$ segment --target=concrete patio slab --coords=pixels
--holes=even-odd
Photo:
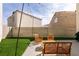
[[[31,42],[27,49],[25,51],[23,55],[24,56],[41,56],[42,54],[42,52],[39,52],[35,51],[36,48],[41,46],[40,42],[39,44],[37,44],[33,41],[34,42]],[[55,41],[62,42],[72,42],[71,52],[71,56],[79,56],[79,51],[78,53],[79,49],[79,42],[78,42],[75,40],[57,40]],[[47,56],[56,56],[56,54],[52,54],[54,55],[50,54],[48,55],[44,55]]]

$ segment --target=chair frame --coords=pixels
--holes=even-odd
[[[57,51],[56,53],[48,53],[49,54],[64,54],[70,56],[71,54],[71,50],[72,42],[44,42],[44,48],[42,52],[43,56],[45,55],[43,54],[48,54],[46,53],[45,52],[45,48],[46,50],[45,45],[48,44],[57,44],[57,49],[56,47]],[[61,45],[61,49],[63,49],[63,45],[65,44],[69,44],[69,48],[68,51],[70,52],[66,53],[60,53],[58,52],[60,47],[59,48],[59,44],[63,44]]]

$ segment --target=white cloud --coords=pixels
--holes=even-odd
[[[55,4],[51,4],[50,8],[54,9],[52,10],[55,11],[63,11],[61,10],[66,11],[74,11],[76,8],[76,3],[53,3]]]
[[[67,4],[64,8],[63,10],[70,11],[75,11],[76,9],[76,4]]]

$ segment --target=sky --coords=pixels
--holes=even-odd
[[[76,4],[74,3],[25,3],[24,6],[24,12],[26,12],[33,15],[42,19],[42,25],[44,25],[50,23],[51,19],[53,16],[55,12],[62,11],[75,11],[76,9]],[[16,10],[21,10],[22,6],[22,3],[3,3],[3,20],[4,24],[7,24],[7,19],[11,14],[12,16],[12,12]]]

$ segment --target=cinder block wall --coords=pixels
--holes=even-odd
[[[35,33],[36,34],[40,34],[42,36],[46,37],[48,33],[48,29],[45,27],[32,27],[34,28],[30,27],[21,27],[20,32],[20,37],[33,37]],[[14,27],[13,29],[9,31],[8,36],[9,37],[17,37],[18,35],[18,27]]]

